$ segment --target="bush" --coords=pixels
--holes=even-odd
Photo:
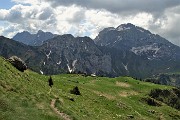
[[[150,98],[151,96],[152,98],[165,103],[170,106],[179,110],[180,110],[180,89],[176,88],[171,89],[173,90],[165,90],[157,89],[151,90],[150,95],[149,93]]]
[[[148,105],[153,106],[161,106],[161,103],[152,98],[148,97],[147,98],[143,98],[142,101],[146,102]]]
[[[81,94],[77,86],[75,87],[71,90],[70,91],[71,94],[80,95],[81,95]]]

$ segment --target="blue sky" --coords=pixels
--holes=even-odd
[[[10,1],[12,0],[0,0],[0,8],[3,9],[9,9],[14,5],[16,4],[13,2]]]
[[[0,35],[11,38],[18,32],[27,31],[35,33],[39,30],[47,31],[58,34],[71,34],[79,36],[89,35],[90,38],[95,38],[99,32],[103,29],[107,27],[116,27],[122,24],[127,23],[131,23],[137,26],[142,27],[149,30],[153,33],[158,34],[167,39],[171,42],[180,46],[180,0],[0,0]]]

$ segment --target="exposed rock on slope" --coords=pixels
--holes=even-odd
[[[23,72],[23,71],[27,69],[27,67],[24,61],[17,57],[17,56],[13,56],[9,58],[8,61],[15,67],[19,70]]]

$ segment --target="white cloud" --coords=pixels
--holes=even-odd
[[[88,2],[83,0],[78,0],[82,2],[71,0],[67,1],[61,0],[51,0],[50,2],[47,0],[11,0],[18,3],[8,10],[0,9],[0,22],[5,22],[6,25],[1,26],[0,34],[8,37],[12,37],[15,33],[20,32],[25,30],[34,33],[40,29],[44,31],[49,31],[55,33],[62,34],[66,34],[70,33],[76,36],[89,36],[95,38],[99,31],[106,27],[116,27],[121,24],[126,23],[131,23],[144,28],[148,29],[153,32],[161,35],[175,43],[180,45],[179,41],[180,39],[180,34],[177,32],[180,31],[180,17],[179,10],[180,12],[179,0],[173,0],[175,1],[167,0],[164,1],[160,0],[154,0],[150,1],[138,0],[137,1],[131,0],[124,1],[120,0],[114,0],[110,1],[106,0],[92,0]],[[53,3],[56,7],[52,6]]]
[[[168,8],[169,8],[180,5],[180,1],[178,0],[42,0],[50,3],[53,7],[65,5],[63,6],[70,6],[75,4],[76,5],[90,9],[104,9],[109,11],[113,13],[124,13],[130,12],[134,14],[135,13],[140,12],[157,13],[157,12],[161,13]]]
[[[16,3],[19,4],[29,4],[34,5],[42,3],[41,2],[41,0],[11,0],[11,1]]]
[[[23,5],[19,4],[12,7],[11,9],[7,10],[0,9],[0,20],[5,22],[9,25],[3,26],[2,26],[4,29],[3,35],[13,37],[9,35],[7,32],[7,27],[10,28],[12,28],[15,32],[19,32],[25,30],[32,32],[35,32],[41,29],[45,31],[47,31],[52,30],[56,28],[56,16],[54,13],[54,9],[52,9],[49,5],[45,3],[46,4],[36,5],[30,5],[32,6],[27,5]],[[13,27],[15,26],[19,25],[18,26],[20,27]],[[12,33],[11,35],[13,35]]]
[[[156,33],[164,37],[170,41],[171,42],[175,44],[180,46],[180,33],[179,35],[180,27],[180,20],[179,22],[180,18],[180,6],[175,6],[177,7],[166,9],[166,10],[162,16],[157,19],[152,20],[150,24],[149,22],[149,26],[148,29],[149,29],[155,33]]]

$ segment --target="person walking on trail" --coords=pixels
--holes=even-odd
[[[48,80],[50,88],[51,86],[52,88],[53,82],[51,75],[49,79]]]

